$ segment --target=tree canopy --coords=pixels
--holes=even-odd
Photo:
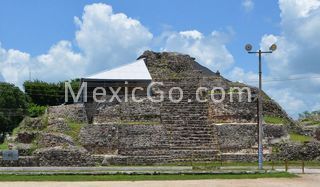
[[[16,127],[17,127],[23,118],[27,108],[28,104],[27,100],[25,95],[19,88],[12,84],[1,82],[0,83],[0,142],[2,142],[5,134],[9,133]]]
[[[65,101],[65,82],[51,83],[46,82],[37,80],[33,81],[25,81],[23,85],[25,90],[26,95],[31,98],[32,103],[33,103],[40,106],[51,106],[63,104]],[[75,80],[71,80],[71,85],[74,91],[78,91],[79,87],[79,79],[73,79]],[[70,102],[73,99],[69,99]]]

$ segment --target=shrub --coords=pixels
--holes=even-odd
[[[42,116],[44,114],[47,107],[45,106],[40,106],[32,103],[32,104],[29,105],[28,110],[28,115],[31,117],[35,117]]]

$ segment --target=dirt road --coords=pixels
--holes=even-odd
[[[231,186],[236,187],[257,187],[255,186],[264,187],[280,187],[278,186],[289,187],[297,186],[302,187],[315,187],[320,185],[320,174],[305,174],[298,178],[284,178],[278,179],[274,178],[262,179],[232,179],[226,180],[222,179],[208,180],[191,180],[169,181],[138,181],[134,182],[130,181],[126,181],[94,182],[0,182],[0,187],[32,187],[36,186],[47,187],[103,187],[107,186],[114,187],[195,187],[214,187],[212,186],[227,187]]]

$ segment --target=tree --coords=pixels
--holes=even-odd
[[[0,142],[2,142],[3,141],[6,134],[11,133],[14,128],[17,127],[22,120],[26,111],[28,105],[27,100],[25,95],[19,88],[12,84],[1,82],[0,83]]]
[[[52,83],[45,82],[43,81],[36,80],[34,81],[25,81],[23,85],[25,90],[26,95],[31,98],[32,103],[33,103],[40,106],[51,106],[63,104],[65,101],[65,86],[64,82]],[[79,79],[74,79],[76,80],[71,80],[71,85],[74,91],[78,91],[80,82]],[[71,99],[68,100],[71,101]]]

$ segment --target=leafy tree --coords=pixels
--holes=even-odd
[[[25,91],[26,95],[31,98],[32,103],[33,103],[40,106],[51,106],[63,104],[65,101],[65,82],[52,83],[48,83],[43,81],[36,80],[34,81],[27,81],[23,84]],[[73,79],[75,80],[71,80],[71,85],[73,89],[73,90],[77,92],[79,88],[80,80],[78,79]],[[70,102],[73,99],[69,99]],[[70,94],[69,97],[71,98]]]
[[[23,118],[25,113],[28,105],[26,97],[24,93],[17,87],[12,84],[1,82],[0,83],[0,142],[2,142],[3,141],[6,134],[12,132],[13,129],[18,126],[18,125],[21,121]]]

